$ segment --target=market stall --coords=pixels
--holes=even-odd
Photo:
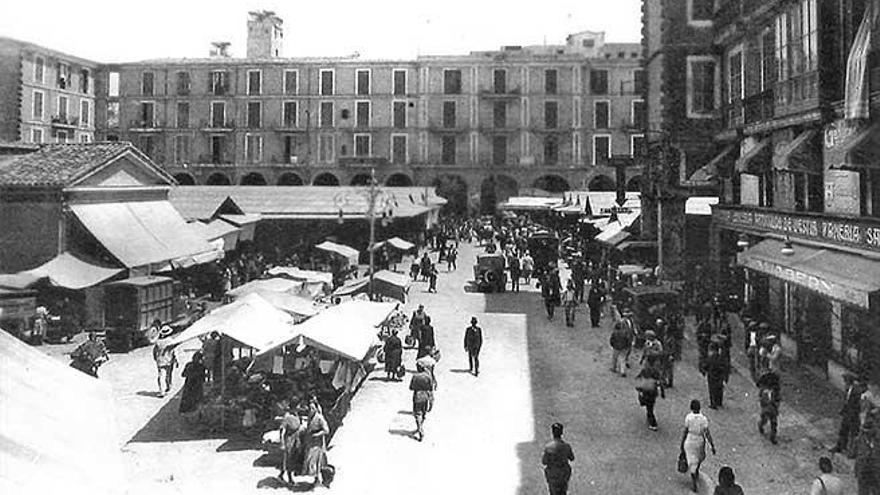
[[[374,274],[373,281],[373,293],[380,297],[395,300],[405,304],[408,293],[411,283],[411,279],[405,275],[387,270],[383,270]],[[333,292],[333,296],[351,296],[369,292],[369,276],[349,282]]]
[[[288,293],[265,290],[254,290],[248,294],[255,294],[264,299],[276,308],[286,312],[292,316],[295,324],[304,321],[319,312],[319,308],[312,298]]]
[[[333,273],[301,269],[297,267],[285,266],[277,266],[269,269],[268,274],[274,277],[283,277],[293,280],[305,282],[311,291],[319,289],[328,292],[333,288]]]

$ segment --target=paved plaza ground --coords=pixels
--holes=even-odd
[[[352,409],[331,442],[329,459],[338,469],[333,487],[317,492],[354,495],[447,494],[533,495],[547,493],[540,464],[541,447],[549,438],[549,424],[563,422],[576,456],[570,494],[690,494],[687,476],[674,471],[683,420],[692,397],[707,402],[706,382],[695,367],[695,350],[688,344],[678,365],[675,386],[657,406],[660,431],[647,430],[643,409],[638,407],[633,377],[621,378],[608,371],[610,318],[603,318],[603,328],[590,329],[583,307],[575,328],[566,328],[561,314],[548,322],[536,287],[523,285],[523,293],[485,294],[474,292],[469,284],[476,247],[462,245],[458,270],[448,274],[441,268],[437,294],[427,293],[425,282],[414,283],[407,311],[423,303],[431,316],[442,357],[437,369],[439,387],[434,409],[427,418],[425,441],[416,442],[408,383],[385,382],[382,370],[371,373],[352,402]],[[148,347],[123,355],[117,355],[101,370],[102,378],[112,384],[117,401],[118,432],[132,494],[212,494],[283,493],[291,489],[276,480],[277,469],[265,463],[265,455],[252,440],[203,435],[177,415],[177,396],[156,397],[155,372]],[[742,374],[734,374],[727,388],[724,409],[706,411],[719,452],[704,464],[700,493],[712,493],[719,466],[731,465],[747,495],[804,494],[817,471],[816,460],[832,443],[836,422],[832,412],[841,399],[824,387],[800,388],[810,377],[786,376],[780,428],[780,444],[774,446],[756,432],[757,404],[754,385]],[[477,317],[485,335],[480,377],[469,374],[462,336],[471,316]],[[836,456],[836,463],[850,488],[854,487],[849,463]],[[412,370],[415,350],[407,350],[403,361]],[[62,360],[63,346],[49,346]]]

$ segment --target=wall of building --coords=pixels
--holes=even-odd
[[[5,191],[0,194],[0,216],[3,220],[3,227],[0,231],[0,273],[14,273],[41,265],[54,257],[58,254],[62,214],[60,192],[32,193],[17,193],[13,191]]]
[[[0,40],[0,88],[4,89],[0,93],[0,140],[10,142],[19,140],[20,134],[20,119],[18,111],[21,104],[21,52],[18,46],[4,40]]]

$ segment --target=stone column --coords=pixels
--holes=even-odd
[[[670,280],[682,280],[684,266],[683,261],[685,242],[685,206],[686,198],[670,196],[662,198],[658,201],[657,214],[658,244],[658,262],[663,278]]]

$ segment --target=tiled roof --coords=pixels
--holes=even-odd
[[[126,142],[104,142],[100,143],[50,144],[42,146],[36,151],[18,156],[10,160],[0,161],[0,186],[58,186],[63,187],[80,177],[97,168],[128,150],[134,150],[133,146]]]

